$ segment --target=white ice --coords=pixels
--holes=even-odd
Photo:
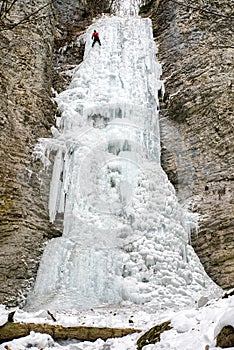
[[[5,324],[8,320],[8,312],[5,307],[5,306],[0,304],[0,327]]]
[[[196,220],[179,206],[174,189],[160,165],[160,140],[158,120],[158,91],[164,87],[161,81],[161,66],[156,59],[156,46],[153,39],[151,21],[135,16],[128,17],[118,16],[103,16],[87,30],[86,45],[83,63],[75,70],[69,88],[57,97],[57,102],[62,114],[57,120],[57,129],[53,129],[54,138],[41,140],[36,151],[46,166],[50,168],[51,160],[54,156],[49,205],[50,218],[52,222],[56,221],[57,214],[64,214],[64,232],[62,237],[51,240],[48,244],[43,255],[34,289],[28,299],[27,306],[28,310],[49,308],[54,311],[81,310],[86,308],[113,305],[140,304],[155,310],[193,305],[203,296],[209,297],[220,291],[218,287],[209,279],[193,249],[188,243],[189,228]],[[96,45],[91,48],[91,35],[94,28],[99,32],[102,46]]]

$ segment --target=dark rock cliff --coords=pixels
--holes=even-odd
[[[157,0],[146,5],[143,12],[152,18],[154,29],[154,35],[159,47],[158,59],[162,62],[166,91],[161,106],[162,159],[164,168],[177,189],[180,200],[185,204],[192,200],[193,207],[200,215],[200,225],[198,237],[193,236],[193,244],[207,271],[214,280],[224,287],[231,287],[233,280],[233,189],[233,131],[232,108],[233,104],[232,83],[233,48],[229,5],[217,0],[209,3],[213,10],[226,15],[220,17],[185,6],[184,0],[179,1]],[[1,12],[0,33],[0,75],[1,79],[0,122],[1,156],[0,171],[1,187],[0,210],[0,303],[6,303],[10,306],[22,302],[35,277],[39,259],[46,241],[61,234],[61,229],[49,223],[46,199],[46,193],[41,192],[40,173],[42,169],[40,163],[33,160],[32,154],[38,138],[50,136],[50,128],[55,120],[56,107],[53,102],[51,87],[59,91],[63,90],[69,82],[69,77],[63,71],[71,69],[82,60],[84,45],[77,37],[91,23],[92,17],[109,10],[107,3],[90,1],[85,6],[83,1],[66,0],[53,2],[53,7],[49,6],[47,0],[32,1],[26,0],[18,0],[4,18]],[[195,7],[199,5],[199,1],[194,1]],[[63,56],[59,55],[62,48]]]

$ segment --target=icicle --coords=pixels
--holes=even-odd
[[[57,211],[59,213],[63,212],[64,208],[63,209],[64,202],[63,181],[62,183],[63,177],[63,155],[61,150],[58,150],[54,160],[53,172],[50,187],[49,204],[49,208],[50,222],[54,222],[56,215]]]

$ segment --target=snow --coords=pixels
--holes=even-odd
[[[8,320],[8,311],[7,311],[5,306],[4,305],[0,305],[0,326],[4,325]]]
[[[5,347],[6,345],[10,346],[11,350],[18,349],[16,350],[22,349],[22,350],[30,347],[32,349],[38,349],[50,347],[54,345],[54,342],[50,335],[31,332],[30,335],[11,341],[11,342],[0,345],[2,349],[6,349]]]
[[[58,343],[52,339],[49,335],[31,332],[29,336],[3,343],[0,347],[3,350],[7,344],[13,350],[23,350],[30,347],[33,350],[39,349],[84,350],[136,350],[136,342],[139,337],[152,327],[165,321],[170,320],[172,329],[161,334],[161,338],[160,342],[143,347],[143,350],[159,350],[163,349],[172,350],[205,350],[205,346],[209,344],[209,350],[220,349],[219,347],[215,347],[217,335],[223,326],[230,325],[234,327],[234,296],[229,296],[228,298],[211,300],[207,305],[200,308],[193,308],[177,311],[170,310],[155,312],[142,312],[140,307],[119,308],[113,309],[103,308],[90,309],[84,312],[80,311],[75,314],[63,313],[58,313],[54,314],[58,322],[53,322],[44,309],[33,313],[29,313],[21,310],[16,310],[15,317],[15,321],[22,322],[28,322],[58,324],[66,326],[73,326],[77,325],[103,327],[119,327],[137,328],[142,329],[142,333],[136,333],[120,338],[112,338],[105,341],[99,339],[94,342],[72,340]],[[228,349],[233,350],[234,346]],[[129,319],[133,322],[129,324]]]

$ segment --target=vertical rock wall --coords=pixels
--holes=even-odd
[[[43,248],[43,242],[56,232],[49,224],[46,206],[40,194],[39,164],[33,162],[32,153],[38,138],[48,135],[54,118],[55,109],[51,97],[51,62],[53,43],[53,34],[52,29],[54,20],[51,7],[47,6],[24,22],[15,26],[11,26],[20,22],[29,14],[33,13],[47,4],[48,0],[38,1],[18,1],[12,8],[7,17],[1,22],[0,41],[0,75],[1,79],[0,120],[0,131],[1,151],[0,174],[1,191],[0,204],[0,303],[7,302],[9,306],[23,301],[25,292],[29,288],[37,268],[38,260]]]
[[[207,0],[206,2],[198,0],[190,2],[184,1],[157,0],[152,2],[142,9],[153,20],[154,34],[155,38],[159,45],[159,60],[162,62],[166,93],[161,104],[162,163],[167,174],[177,189],[180,200],[185,204],[191,202],[194,208],[200,215],[198,236],[192,234],[192,243],[208,274],[223,288],[233,287],[234,275],[234,236],[233,232],[234,224],[233,190],[234,148],[234,122],[233,107],[234,103],[233,82],[233,65],[234,59],[233,32],[234,14],[230,2]]]

